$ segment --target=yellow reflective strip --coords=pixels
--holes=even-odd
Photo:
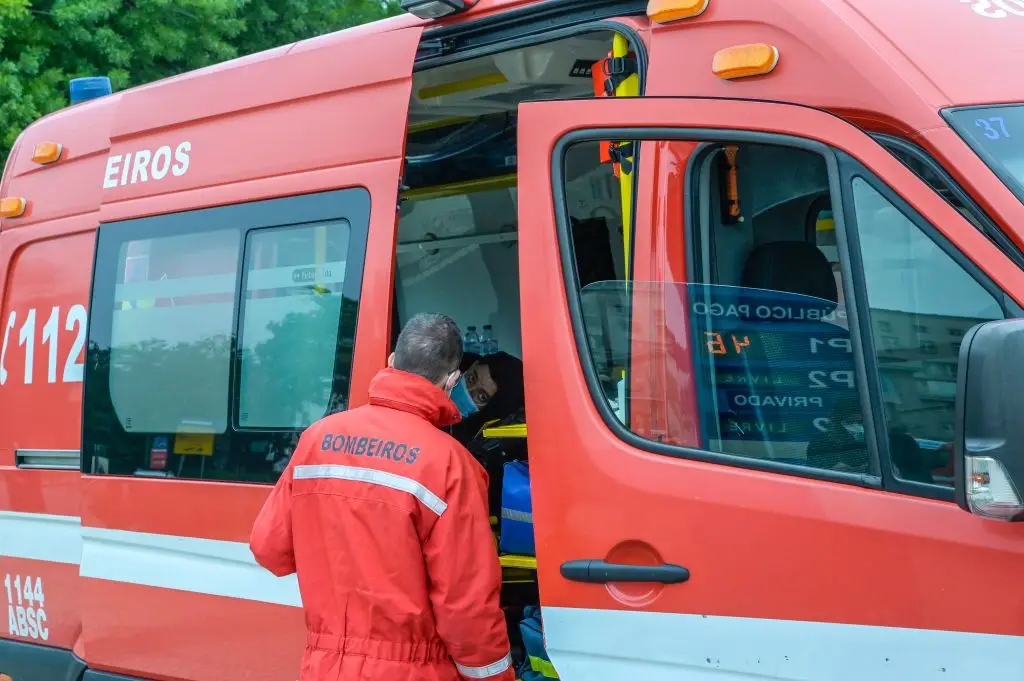
[[[492,73],[447,83],[421,88],[416,95],[422,100],[434,98],[507,83],[508,79],[500,72]]]
[[[510,425],[495,427],[485,427],[482,432],[484,437],[489,439],[508,438],[523,438],[527,437],[527,424],[512,424]]]
[[[624,261],[627,277],[630,270],[631,246],[631,224],[633,199],[632,195],[633,191],[633,172],[628,173],[620,167],[620,172],[619,176],[622,207]],[[634,169],[636,155],[635,150],[639,148],[639,140],[634,147]]]
[[[435,129],[473,121],[475,119],[471,117],[454,117],[452,118],[445,118],[417,123],[410,124],[408,130],[409,135]]]
[[[634,97],[639,95],[639,73],[631,75],[622,82],[616,90],[616,97]],[[630,45],[626,36],[619,34],[615,34],[613,41],[613,57],[627,57],[630,49]]]
[[[626,172],[620,167],[619,175],[623,213],[623,242],[626,272],[630,272],[631,244],[631,224],[633,209],[633,172]],[[639,96],[639,79],[638,74],[633,74],[623,81],[616,89],[615,97]],[[629,40],[623,35],[616,33],[613,39],[612,57],[627,57],[629,50]],[[639,140],[634,144],[632,168],[635,172],[639,148]]]
[[[502,566],[508,568],[534,570],[537,568],[537,561],[535,557],[515,554],[506,554],[499,557],[499,561]]]
[[[478,179],[414,189],[403,192],[402,198],[420,200],[431,199],[497,189],[511,188],[517,186],[517,175],[513,173],[490,178]]]
[[[541,674],[547,678],[560,678],[551,662],[535,656],[529,656],[530,665],[533,670]]]

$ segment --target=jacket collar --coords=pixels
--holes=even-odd
[[[369,391],[369,403],[414,414],[428,421],[437,427],[446,427],[461,421],[461,414],[454,403],[445,392],[422,377],[406,372],[390,368],[386,368],[378,372],[370,382]]]

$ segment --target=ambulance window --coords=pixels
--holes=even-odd
[[[653,267],[643,271],[636,260],[632,282],[614,274],[583,278],[582,257],[595,241],[571,230],[585,337],[602,393],[619,420],[634,433],[648,440],[754,460],[855,475],[878,475],[865,441],[860,396],[846,316],[838,249],[834,235],[829,175],[824,158],[819,153],[775,144],[703,145],[675,140],[665,146],[689,172],[666,173],[661,191],[683,204],[657,210],[658,219],[667,220],[666,244],[654,241]],[[566,182],[566,202],[571,211],[579,194]],[[573,145],[595,153],[596,142]]]
[[[906,481],[952,486],[952,471],[949,453],[954,434],[954,413],[960,337],[975,324],[1005,318],[998,300],[895,205],[862,178],[853,179],[853,196],[878,368],[889,433],[891,456],[895,474]]]
[[[876,471],[863,438],[864,429],[845,307],[845,301],[826,162],[818,153],[780,145],[742,144],[711,152],[703,166],[707,185],[689,196],[706,216],[695,225],[692,256],[696,260],[688,278],[689,321],[695,340],[693,358],[697,403],[700,414],[699,447],[715,452],[839,472],[869,474]]]
[[[344,220],[320,225],[267,229],[250,232],[246,249],[246,266],[240,325],[239,426],[245,428],[304,428],[324,415],[331,403],[336,373],[336,359],[347,390],[347,377],[351,358],[355,319],[354,306],[346,306],[343,294],[350,229]],[[346,333],[340,333],[342,325],[346,326]]]
[[[96,244],[83,397],[82,464],[84,473],[262,483],[275,482],[288,465],[302,430],[328,412],[347,408],[357,315],[370,214],[370,194],[363,187],[184,211],[101,224]]]
[[[122,242],[118,258],[110,348],[109,394],[121,426],[128,432],[175,432],[193,430],[222,434],[227,427],[232,325],[240,235],[238,229],[225,229],[197,234],[180,235]]]
[[[581,289],[588,292],[584,297],[584,314],[591,357],[606,400],[617,410],[622,409],[624,403],[618,391],[623,385],[629,357],[628,331],[629,307],[621,293],[621,283],[627,278],[626,255],[621,184],[614,167],[603,154],[600,144],[593,142],[574,145],[566,149],[564,172],[569,231],[577,280]]]
[[[1001,250],[1016,263],[1024,268],[1024,254],[985,212],[968,192],[931,156],[921,147],[902,139],[878,133],[871,135],[909,169],[952,206],[967,220],[990,239]]]

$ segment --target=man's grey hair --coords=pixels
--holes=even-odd
[[[423,313],[415,316],[407,322],[399,335],[395,349],[394,368],[420,376],[435,384],[441,384],[449,374],[457,369],[462,359],[463,351],[461,333],[457,325],[450,317],[441,314]]]

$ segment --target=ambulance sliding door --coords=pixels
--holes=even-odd
[[[954,418],[950,407],[938,402],[921,411],[921,381],[899,379],[900,336],[888,347],[886,325],[919,334],[926,324],[971,324],[1003,315],[1000,291],[1024,291],[1024,275],[960,215],[866,134],[827,113],[788,105],[725,100],[612,99],[524,104],[519,111],[520,215],[522,253],[530,253],[530,274],[522,279],[523,330],[534,524],[547,651],[561,678],[572,681],[600,678],[676,679],[683,675],[794,679],[882,679],[1011,676],[1019,665],[1023,629],[1016,605],[1002,596],[1017,592],[1024,530],[975,517],[958,509],[928,443]],[[672,168],[644,158],[650,145],[676,145],[685,167],[685,210],[638,210],[654,235],[676,229],[675,247],[686,267],[647,267],[648,281],[580,283],[564,171],[575,148],[610,140],[642,141],[641,170]],[[628,383],[624,410],[605,349],[627,347],[626,363],[660,357],[677,375],[676,392],[645,393],[637,379]],[[832,264],[814,234],[824,197],[836,218],[839,263]],[[636,414],[674,406],[689,408],[690,421],[662,421],[669,433],[646,432]],[[606,318],[627,318],[617,344],[604,344]],[[936,286],[958,282],[943,298],[957,311],[935,306]],[[897,275],[884,254],[902,254]],[[954,242],[965,258],[950,258]]]
[[[189,146],[188,172],[105,189],[96,253],[84,385],[81,628],[78,650],[90,667],[134,678],[200,681],[295,679],[306,638],[296,577],[276,578],[256,564],[248,547],[252,523],[307,426],[324,415],[364,403],[370,378],[385,364],[390,342],[388,325],[398,198],[414,60],[421,29],[397,28],[380,34],[358,29],[307,41],[236,67],[213,70],[126,93],[121,99],[111,157],[138,158],[139,151]]]

